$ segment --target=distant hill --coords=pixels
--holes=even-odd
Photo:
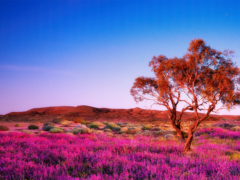
[[[75,117],[79,117],[83,118],[87,120],[122,120],[132,122],[132,121],[137,122],[151,122],[164,121],[168,120],[168,116],[170,115],[169,111],[148,110],[139,108],[125,109],[98,108],[89,106],[81,105],[83,106],[72,107],[74,106],[58,106],[52,107],[34,108],[27,111],[21,112],[12,112],[2,116],[0,116],[0,121],[48,121],[54,118],[66,118],[71,119]],[[209,120],[230,119],[240,119],[240,116],[222,115],[210,115]],[[183,116],[183,120],[188,120],[194,117],[194,112],[186,112]]]

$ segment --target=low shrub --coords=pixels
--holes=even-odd
[[[112,122],[108,123],[104,128],[105,129],[111,129],[111,130],[115,127],[121,128],[119,126]]]
[[[10,129],[6,126],[0,125],[0,131],[8,131]]]
[[[22,127],[22,124],[16,124],[15,127]]]
[[[64,121],[60,123],[62,126],[67,127],[71,127],[71,122],[67,121]]]
[[[103,123],[98,121],[95,121],[90,124],[91,125],[97,125],[99,127],[100,126],[104,126],[104,124]]]
[[[127,132],[125,133],[130,134],[136,134],[136,133],[141,131],[141,129],[135,128],[129,128]]]
[[[119,134],[123,134],[127,132],[125,131],[119,131]]]
[[[118,126],[122,127],[126,127],[126,126],[123,122],[119,122],[115,124],[119,125]]]
[[[85,121],[85,120],[80,123],[83,124],[87,126],[91,125],[90,124],[90,122],[89,121]]]
[[[59,123],[62,125],[66,125],[70,123],[67,121],[63,121]]]
[[[56,128],[54,126],[50,126],[46,125],[48,126],[43,126],[42,129],[44,131],[49,131],[54,128]]]
[[[98,125],[92,124],[89,126],[91,129],[99,129]]]
[[[43,131],[48,131],[54,128],[55,126],[56,125],[52,122],[48,122],[44,123],[44,126],[42,128]]]
[[[85,129],[83,129],[79,128],[75,129],[69,132],[72,132],[74,134],[83,134],[84,130]]]
[[[119,127],[114,127],[113,126],[112,131],[120,131],[122,129]]]
[[[130,129],[125,133],[130,134],[135,134],[137,132],[134,130]]]
[[[154,135],[159,136],[163,135],[163,131],[156,131],[154,134]]]
[[[226,123],[222,123],[214,126],[216,127],[220,127],[224,129],[230,129],[236,126],[237,125]]]
[[[84,120],[81,118],[74,118],[73,121],[75,123],[82,123]]]
[[[75,129],[79,128],[83,129],[87,129],[87,126],[83,124],[79,124],[73,128]]]
[[[61,128],[58,128],[56,127],[51,129],[50,128],[49,132],[54,133],[61,133],[65,131]]]
[[[30,130],[38,129],[40,128],[36,125],[29,125],[28,128]]]
[[[86,130],[85,128],[83,133],[86,134],[91,134],[93,131],[91,129],[87,128]]]
[[[142,128],[142,130],[150,130],[151,128],[151,126],[149,125],[144,125]]]
[[[71,131],[73,134],[89,134],[93,132],[91,129],[87,128],[87,129],[78,128]]]

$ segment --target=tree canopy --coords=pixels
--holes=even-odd
[[[215,112],[221,109],[231,109],[236,105],[240,104],[240,93],[239,89],[240,77],[240,70],[232,60],[232,58],[234,51],[225,50],[223,51],[218,51],[206,45],[202,39],[194,39],[189,43],[189,47],[186,54],[180,58],[175,57],[173,58],[168,58],[163,55],[156,57],[154,56],[149,64],[156,77],[137,77],[131,89],[131,94],[137,103],[144,100],[153,100],[155,105],[156,104],[164,106],[171,112],[170,120],[177,133],[177,135],[183,137],[183,132],[181,129],[181,121],[183,113],[188,110],[193,110],[195,115],[195,120],[189,128],[188,135],[184,149],[184,150],[189,152],[193,137],[193,134],[196,130],[199,124],[207,118],[211,112]],[[180,101],[185,104],[181,111],[180,115],[177,116],[177,107]],[[205,111],[204,116],[199,116],[199,111]],[[223,104],[221,108],[216,108],[219,103]]]

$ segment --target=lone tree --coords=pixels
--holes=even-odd
[[[231,58],[234,52],[228,50],[218,51],[206,45],[202,39],[193,39],[190,43],[187,53],[181,58],[174,57],[169,59],[163,55],[157,57],[153,57],[149,64],[156,77],[154,78],[140,77],[136,78],[134,84],[131,89],[131,94],[137,103],[144,100],[153,100],[154,104],[163,105],[171,112],[170,121],[178,136],[184,139],[183,132],[181,127],[182,115],[186,110],[190,110],[194,111],[195,119],[188,129],[188,133],[184,148],[185,153],[189,151],[192,143],[194,133],[201,122],[208,118],[211,112],[216,112],[222,109],[231,109],[236,105],[240,104],[240,93],[239,89],[240,79],[240,69],[233,63]],[[177,106],[180,102],[184,103],[185,106],[177,117]],[[199,111],[204,111],[203,116],[200,116]],[[215,107],[221,103],[223,105],[219,108]],[[185,97],[181,96],[185,93]]]

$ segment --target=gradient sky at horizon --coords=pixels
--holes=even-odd
[[[186,53],[190,41],[195,38],[202,38],[207,44],[218,50],[230,49],[235,51],[234,61],[240,67],[240,22],[240,1],[227,0],[173,0],[154,1],[116,0],[93,0],[89,1],[85,0],[60,1],[52,0],[33,1],[13,0],[0,0],[0,115],[15,111],[25,111],[32,108],[54,106],[70,106],[87,105],[95,107],[118,108],[150,108],[151,102],[136,103],[130,94],[130,90],[136,77],[141,76],[153,77],[153,74],[148,64],[152,57],[162,54],[170,58],[175,56],[180,57]],[[222,110],[220,114],[227,114],[240,115],[240,106],[230,112]],[[165,110],[164,107],[153,106],[153,109]]]

